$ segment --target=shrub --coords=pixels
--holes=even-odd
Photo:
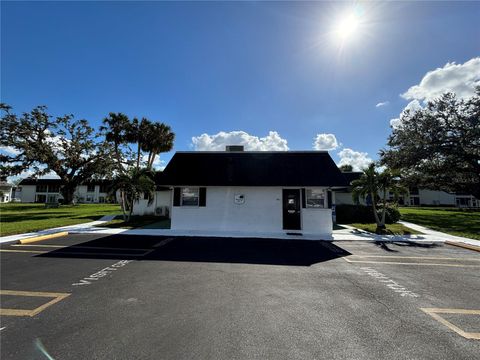
[[[336,215],[337,223],[345,224],[352,223],[375,223],[374,215],[371,206],[359,205],[350,205],[342,204],[336,206]],[[399,221],[401,217],[400,213],[396,207],[391,206],[387,205],[385,220],[386,223],[389,224],[395,223]],[[379,218],[381,216],[381,212],[382,208],[378,209]]]

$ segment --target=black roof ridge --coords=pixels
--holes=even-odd
[[[222,154],[237,153],[260,153],[264,154],[273,153],[285,154],[292,153],[328,153],[328,151],[324,150],[299,150],[277,151],[256,151],[258,150],[252,151],[245,150],[237,151],[236,151],[214,150],[210,151],[177,151],[174,153],[183,153],[181,154],[190,153],[194,154],[201,153],[218,153]]]

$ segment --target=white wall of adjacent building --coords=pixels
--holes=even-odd
[[[455,194],[450,194],[443,191],[438,191],[422,189],[419,189],[420,204],[425,205],[442,205],[455,206]]]
[[[156,191],[153,201],[149,203],[147,199],[142,199],[135,203],[133,213],[135,215],[157,215],[170,216],[172,201],[172,191],[168,190],[163,191]]]
[[[283,230],[283,214],[282,187],[217,187],[207,187],[206,194],[206,207],[192,206],[171,206],[171,228],[178,230],[197,230],[243,232],[256,233],[283,233],[290,230]],[[308,234],[332,234],[332,213],[330,208],[301,208],[301,228],[300,232]],[[244,195],[244,202],[240,204],[235,202],[235,195]]]
[[[16,195],[23,203],[46,202],[50,202],[54,199],[58,200],[64,197],[57,191],[52,192],[47,191],[37,191],[37,185],[21,185],[21,191],[17,191]],[[89,190],[86,185],[80,185],[75,189],[74,196],[75,200],[80,203],[102,203],[107,202],[108,194],[107,192],[101,192],[100,185],[95,185],[94,188]],[[39,201],[40,197],[46,201]],[[118,193],[117,198],[118,200]]]
[[[12,187],[8,186],[2,186],[0,189],[2,191],[2,195],[0,197],[0,203],[9,202],[12,200]]]
[[[30,203],[36,202],[35,201],[36,193],[36,185],[21,185],[21,193],[20,191],[21,196],[20,198],[21,202]]]
[[[446,206],[469,207],[480,207],[480,200],[470,195],[459,195],[436,190],[419,189],[417,193],[408,194],[403,196],[403,205],[408,206],[420,206],[424,205],[431,206]],[[354,204],[351,192],[335,192],[336,200],[336,204]],[[362,198],[359,203],[364,204],[366,203]]]

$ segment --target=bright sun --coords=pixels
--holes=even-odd
[[[335,32],[337,36],[340,40],[345,41],[353,37],[358,29],[360,24],[360,20],[353,14],[348,14],[348,15],[340,19],[339,20],[335,27]]]

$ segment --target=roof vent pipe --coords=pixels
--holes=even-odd
[[[244,151],[244,146],[242,145],[227,145],[226,147],[226,151],[229,152],[240,152]]]

